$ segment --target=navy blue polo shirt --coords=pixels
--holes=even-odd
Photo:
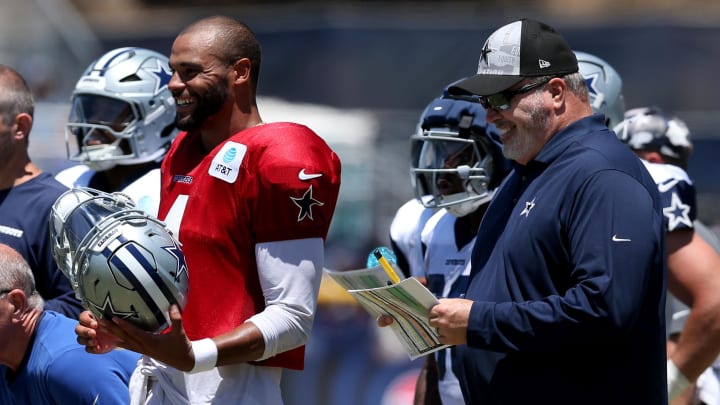
[[[56,311],[75,319],[83,309],[81,303],[76,297],[69,280],[58,267],[52,254],[52,244],[49,227],[50,211],[56,199],[69,189],[60,183],[49,173],[43,172],[37,176],[16,186],[0,190],[0,242],[8,245],[17,251],[27,261],[33,272],[36,288],[45,301],[45,309]]]
[[[606,128],[602,117],[596,115],[579,120],[552,137],[534,160],[524,166],[518,165],[499,190],[484,217],[472,255],[473,275],[465,298],[473,300],[468,329],[468,344],[455,347],[454,362],[467,404],[667,404],[664,309],[666,263],[662,209],[656,186],[639,159]]]

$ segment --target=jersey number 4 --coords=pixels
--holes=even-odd
[[[168,228],[173,234],[178,240],[180,236],[179,233],[180,225],[182,221],[187,204],[188,200],[188,195],[180,194],[173,203],[165,218],[164,222]]]

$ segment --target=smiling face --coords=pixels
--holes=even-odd
[[[228,75],[231,70],[229,66],[216,56],[212,32],[193,31],[178,36],[173,45],[169,63],[174,72],[169,87],[176,101],[177,108],[176,117],[176,125],[182,130],[186,131],[199,129],[210,119],[219,114],[231,103],[230,94],[230,85]]]
[[[526,164],[537,155],[552,134],[551,122],[552,106],[548,100],[548,94],[544,91],[545,86],[541,86],[536,90],[523,94],[516,95],[511,101],[509,108],[503,110],[491,109],[487,110],[487,121],[494,124],[500,132],[500,139],[503,145],[503,154],[506,158],[514,160],[521,164]],[[526,85],[528,83],[522,83],[518,86]]]

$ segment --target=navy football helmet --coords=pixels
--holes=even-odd
[[[168,86],[171,75],[167,57],[157,52],[141,48],[128,47],[113,50],[100,57],[87,68],[78,81],[72,95],[70,116],[66,126],[65,137],[68,160],[80,162],[97,171],[107,170],[117,165],[130,165],[161,160],[173,139],[179,132],[174,123],[176,109],[174,100]],[[70,151],[73,141],[77,144],[75,153]]]
[[[630,109],[625,114],[625,119],[614,128],[616,135],[634,151],[657,151],[669,163],[674,164],[683,168],[687,169],[687,161],[693,149],[689,130],[685,122],[678,118],[664,113],[660,108],[652,106]]]
[[[50,226],[53,255],[62,272],[68,277],[75,292],[86,308],[98,318],[120,317],[147,331],[158,332],[170,326],[168,310],[172,303],[184,308],[188,291],[188,274],[186,262],[180,244],[162,222],[137,209],[130,198],[120,193],[110,194],[88,188],[78,188],[67,191],[56,200],[51,211]]]
[[[416,196],[426,208],[445,208],[454,216],[461,217],[473,212],[492,198],[495,189],[510,170],[510,163],[503,155],[498,133],[494,126],[485,122],[485,110],[476,100],[469,98],[453,97],[445,93],[442,97],[432,100],[422,113],[416,134],[412,135],[411,177]]]
[[[613,67],[603,60],[595,56],[584,52],[574,51],[578,62],[579,71],[585,80],[588,89],[591,107],[595,113],[603,113],[606,117],[606,125],[611,129],[621,121],[623,120],[623,115],[625,111],[625,103],[622,91],[622,79]]]

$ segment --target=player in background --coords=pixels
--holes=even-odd
[[[422,247],[422,261],[412,275],[426,279],[427,286],[437,297],[460,297],[464,293],[470,272],[470,256],[480,222],[496,188],[510,169],[510,163],[502,155],[502,148],[494,128],[485,123],[485,110],[475,100],[455,98],[444,95],[430,102],[421,116],[417,131],[412,138],[414,152],[411,159],[411,176],[418,203],[423,209],[420,214],[429,216],[424,223],[417,223]],[[418,380],[415,403],[464,404],[457,378],[452,371],[450,349],[445,349],[428,357]],[[396,216],[396,223],[405,219],[411,226],[413,218],[402,217],[405,212],[402,208]]]
[[[389,234],[391,247],[397,259],[396,263],[405,277],[416,277],[424,284],[425,280],[424,261],[424,248],[421,241],[421,232],[424,225],[436,210],[425,206],[424,202],[433,197],[429,196],[417,196],[404,203],[396,212],[390,225]],[[422,143],[411,138],[411,144],[410,170],[417,165]],[[422,117],[413,135],[422,133]],[[415,180],[411,172],[411,182],[413,189]]]
[[[615,132],[641,159],[657,184],[663,202],[668,256],[668,307],[672,314],[672,321],[668,321],[669,344],[668,349],[668,388],[670,401],[678,398],[693,382],[698,381],[698,393],[705,404],[720,404],[719,383],[718,376],[711,366],[720,352],[720,258],[717,244],[714,248],[708,243],[715,239],[709,231],[696,221],[697,212],[695,188],[687,173],[687,162],[692,150],[689,131],[685,123],[678,118],[664,113],[657,107],[643,107],[629,110],[625,113],[625,120],[615,127]],[[685,394],[686,401],[691,394]]]
[[[153,216],[157,216],[160,190],[160,164],[172,141],[179,132],[174,123],[176,109],[174,100],[168,88],[171,73],[166,56],[148,49],[133,47],[125,47],[109,51],[90,64],[79,79],[72,94],[70,116],[66,125],[65,138],[69,160],[80,163],[57,174],[56,179],[69,187],[89,187],[107,192],[122,192],[130,197],[138,207]]]
[[[702,371],[702,378],[698,380],[698,395],[714,395],[707,403],[720,404],[720,379],[712,367],[703,371],[703,364],[707,367],[715,357],[719,348],[711,341],[718,338],[720,326],[717,290],[718,279],[717,258],[706,245],[712,244],[716,251],[720,251],[714,234],[701,223],[686,218],[678,223],[677,214],[683,214],[684,208],[694,220],[696,213],[694,188],[685,170],[692,147],[687,128],[683,122],[674,117],[670,127],[669,117],[663,117],[659,110],[648,113],[646,124],[633,127],[633,135],[626,134],[621,136],[623,126],[618,127],[625,117],[625,105],[622,90],[622,81],[615,69],[602,59],[587,53],[575,51],[580,71],[587,83],[593,112],[605,114],[608,127],[615,130],[646,163],[668,208],[665,214],[669,219],[666,240],[668,244],[668,269],[667,324],[669,337],[668,344],[668,378],[670,399],[678,397],[689,383],[688,376],[692,382]],[[690,310],[684,303],[692,299],[692,308],[697,311],[690,323],[689,332],[681,339],[680,333],[689,317]],[[687,191],[676,193],[680,210],[672,213],[672,192],[670,184]],[[643,108],[627,111],[631,115],[650,110]],[[693,222],[690,227],[682,226],[686,222]],[[687,391],[684,396],[687,400],[691,393]],[[708,330],[704,336],[702,330]]]

